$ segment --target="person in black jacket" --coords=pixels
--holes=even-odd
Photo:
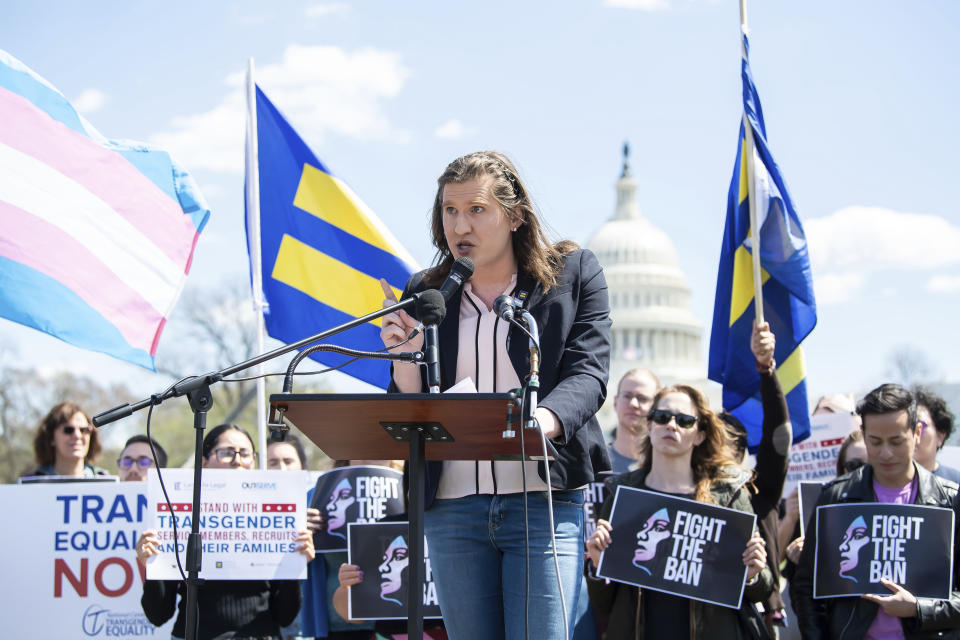
[[[439,178],[431,223],[437,266],[412,276],[402,297],[442,285],[455,259],[468,256],[476,265],[472,279],[447,302],[445,317],[439,327],[441,391],[468,379],[479,392],[504,392],[519,387],[531,368],[527,336],[493,313],[494,300],[505,293],[521,301],[540,329],[540,402],[534,415],[554,457],[547,472],[543,463],[472,461],[429,462],[426,473],[425,528],[439,602],[451,638],[523,637],[528,625],[531,637],[562,637],[563,631],[562,601],[571,629],[582,569],[583,487],[594,480],[594,473],[611,468],[604,441],[595,415],[604,402],[608,374],[611,325],[606,281],[595,255],[569,242],[549,243],[529,195],[510,159],[498,152],[477,152],[454,160]],[[401,311],[384,317],[381,338],[391,348],[407,338],[417,322]],[[391,392],[426,392],[425,381],[415,365],[398,363],[393,367]],[[558,588],[547,515],[547,482],[553,489],[552,506],[563,593]],[[529,533],[530,599],[525,595],[525,533]],[[529,496],[528,529],[524,529],[523,491]],[[393,292],[384,284],[387,306],[395,302]],[[420,335],[402,348],[420,349]]]
[[[605,481],[606,495],[595,530],[586,545],[594,568],[599,565],[601,554],[612,542],[614,531],[609,519],[618,485],[657,492],[752,513],[750,494],[744,483],[749,479],[732,457],[727,432],[719,417],[710,410],[706,399],[701,392],[687,385],[672,385],[660,390],[654,400],[648,423],[648,432],[642,441],[638,457],[642,464],[637,470],[613,476]],[[742,611],[614,581],[591,579],[588,586],[595,611],[610,615],[606,638],[613,640],[628,638],[689,638],[693,640],[741,640],[751,637],[751,630],[742,624],[748,619],[750,603],[767,598],[774,587],[771,573],[766,562],[765,544],[757,532],[743,551],[743,563],[747,568]]]
[[[751,348],[761,380],[761,400],[763,412],[762,435],[757,451],[753,482],[749,484],[751,503],[757,516],[757,526],[766,544],[767,564],[772,574],[775,587],[763,602],[765,624],[773,636],[773,626],[784,626],[785,610],[779,587],[780,580],[778,532],[779,518],[779,505],[789,465],[789,450],[792,440],[792,429],[785,397],[778,377],[774,358],[775,336],[770,330],[769,323],[754,326],[751,341]],[[747,431],[743,424],[731,414],[724,412],[721,417],[727,424],[734,442],[734,457],[741,464],[744,460],[747,448]]]
[[[280,638],[280,628],[291,624],[299,611],[301,602],[300,582],[296,580],[225,580],[205,582],[198,587],[198,640],[237,638]],[[222,424],[210,430],[205,437],[202,446],[203,468],[253,469],[256,452],[252,439],[246,431],[236,425]],[[185,583],[174,580],[145,580],[140,604],[148,620],[157,627],[163,624],[176,612],[177,616],[172,631],[173,638],[184,638],[186,621],[185,600],[186,592]],[[148,530],[141,534],[136,549],[139,563],[145,565],[148,558],[159,553],[160,540],[156,531]],[[300,551],[311,561],[314,557],[312,535],[304,529],[296,539]]]
[[[825,485],[816,506],[861,502],[888,502],[911,503],[955,510],[955,525],[960,525],[960,506],[957,495],[958,484],[935,476],[914,461],[914,453],[920,437],[915,398],[908,390],[898,385],[884,384],[867,394],[858,406],[869,463]],[[948,600],[919,599],[902,587],[885,578],[883,583],[890,591],[891,595],[814,599],[812,589],[817,538],[815,527],[807,530],[799,565],[789,591],[804,639],[857,639],[871,637],[919,639],[960,637],[960,568],[957,562],[960,545],[960,536],[955,532],[953,554],[953,592]]]

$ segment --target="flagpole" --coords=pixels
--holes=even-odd
[[[247,96],[246,169],[246,189],[248,238],[251,264],[253,304],[256,320],[257,353],[264,353],[264,333],[262,273],[258,147],[256,99],[256,86],[254,80],[254,62],[252,56],[248,61],[246,89]],[[266,399],[265,378],[258,377],[256,382],[257,388],[257,404],[259,469],[267,469],[266,420]],[[256,372],[257,376],[263,375],[263,363],[258,363]]]
[[[762,283],[762,272],[760,256],[760,236],[756,206],[755,190],[754,143],[753,130],[745,110],[742,117],[745,135],[746,157],[748,177],[748,200],[752,247],[752,270],[754,291],[755,318],[758,325],[764,323]],[[741,35],[741,49],[742,59],[746,60],[748,54],[745,43],[745,38],[748,32],[746,0],[739,0]]]

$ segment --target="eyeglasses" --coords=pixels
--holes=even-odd
[[[685,429],[694,427],[698,420],[698,417],[680,413],[674,413],[664,410],[657,409],[650,412],[648,417],[656,423],[662,425],[667,425],[673,419],[675,419],[677,426]]]
[[[118,467],[127,470],[131,468],[134,464],[143,469],[150,468],[153,464],[153,459],[148,456],[142,456],[135,458],[129,456],[125,456],[117,460]]]
[[[252,451],[248,449],[219,448],[213,451],[218,461],[226,463],[232,463],[238,455],[241,460],[250,459],[253,455]]]
[[[853,459],[844,462],[843,467],[845,473],[850,473],[856,470],[865,465],[865,461],[857,459]]]
[[[79,430],[80,435],[84,436],[88,436],[93,432],[93,427],[88,425],[81,427],[76,427],[72,425],[66,424],[61,426],[62,431],[66,435],[72,435],[75,430]]]

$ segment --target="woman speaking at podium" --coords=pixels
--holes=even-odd
[[[568,241],[551,243],[512,161],[499,152],[477,152],[453,160],[439,178],[431,219],[432,241],[437,250],[435,266],[411,277],[402,296],[441,286],[456,259],[469,256],[476,268],[471,279],[447,301],[446,315],[439,327],[441,391],[469,378],[479,392],[505,392],[520,387],[531,368],[527,337],[493,312],[494,300],[504,294],[517,298],[537,322],[540,332],[540,401],[534,416],[557,452],[546,476],[543,462],[448,461],[427,463],[425,532],[441,609],[450,638],[563,638],[564,624],[548,519],[546,483],[551,483],[555,536],[568,626],[572,631],[583,563],[583,487],[610,466],[596,414],[604,402],[608,375],[611,325],[606,281],[596,256]],[[396,345],[409,335],[418,322],[402,311],[384,316],[381,336],[387,348]],[[426,392],[426,382],[415,364],[395,363],[390,392]],[[525,465],[528,508],[530,601],[526,602],[525,543],[521,464]],[[383,283],[388,305],[396,302],[391,289]],[[421,348],[421,335],[403,347]]]

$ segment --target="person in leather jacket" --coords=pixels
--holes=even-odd
[[[885,384],[870,392],[858,405],[868,456],[867,464],[826,484],[816,506],[860,502],[896,502],[917,504],[955,510],[955,527],[960,523],[957,483],[932,475],[914,460],[914,452],[921,432],[916,417],[916,403],[911,393],[900,385]],[[902,587],[888,580],[883,581],[892,594],[885,596],[871,595],[823,599],[813,599],[813,582],[816,545],[816,529],[809,528],[796,574],[790,586],[790,593],[802,636],[806,640],[830,639],[835,640],[859,639],[882,630],[882,637],[901,637],[907,639],[960,638],[960,567],[957,562],[960,536],[955,530],[953,556],[953,591],[948,601],[918,598]],[[904,501],[884,499],[892,491],[901,491]]]

